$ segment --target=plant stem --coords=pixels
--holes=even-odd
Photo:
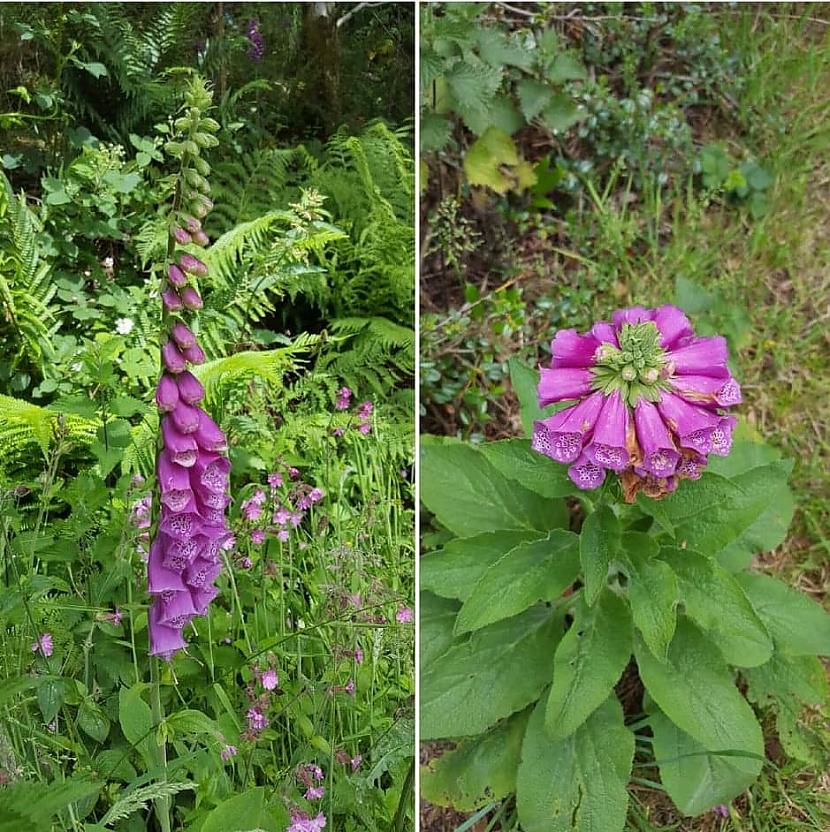
[[[166,739],[159,740],[157,730],[165,718],[161,701],[160,685],[159,659],[154,657],[150,659],[151,679],[151,709],[155,736],[151,739],[151,745],[155,750],[157,769],[157,776],[161,782],[167,782],[167,768]],[[171,832],[170,811],[170,795],[165,795],[154,800],[155,814],[162,832]]]

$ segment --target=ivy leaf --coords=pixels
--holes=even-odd
[[[523,709],[537,697],[550,680],[553,660],[553,649],[561,629],[561,619],[545,607],[538,607],[474,633],[467,641],[450,648],[429,663],[421,666],[420,735],[422,739],[470,736],[482,733],[501,719]]]
[[[483,532],[516,529],[546,531],[557,524],[557,517],[551,511],[549,501],[511,481],[499,473],[478,449],[456,440],[442,440],[424,435],[421,440],[421,500],[443,526],[462,538]]]
[[[525,487],[552,500],[549,504],[552,515],[557,514],[560,526],[567,526],[569,521],[569,513],[564,502],[553,499],[573,494],[577,489],[568,476],[566,467],[543,455],[532,450],[530,440],[524,439],[509,439],[484,443],[481,447],[481,452],[501,474],[520,483]]]
[[[528,78],[517,82],[516,87],[522,112],[528,123],[540,114],[550,101],[553,95],[551,88],[546,84],[540,81]]]
[[[679,582],[679,595],[683,602],[686,614],[708,633],[728,663],[741,667],[749,667],[764,664],[772,654],[773,645],[769,633],[734,577],[712,560],[692,551],[673,548],[662,549],[660,557],[670,565]]]
[[[460,742],[455,749],[444,752],[440,757],[421,768],[420,777],[422,796],[433,804],[452,807],[458,811],[472,812],[495,800],[503,799],[515,791],[522,742],[531,711],[527,709],[500,723],[483,735]]]
[[[744,573],[735,577],[760,618],[765,624],[776,644],[793,655],[830,655],[830,615],[818,604],[802,593],[767,575]]]
[[[421,555],[419,585],[422,590],[427,590],[445,598],[467,599],[476,583],[491,565],[522,542],[537,539],[543,535],[540,531],[518,531],[489,532],[466,538],[457,538],[448,542],[441,550]]]
[[[517,807],[522,829],[527,832],[622,832],[625,824],[628,800],[627,785],[630,776],[635,744],[633,734],[625,727],[622,708],[614,696],[609,696],[576,732],[565,740],[551,741],[544,730],[545,712],[544,703],[540,702],[530,719],[522,748],[522,754],[517,776]]]
[[[620,545],[620,524],[612,509],[606,505],[599,505],[595,511],[588,515],[583,524],[579,540],[579,553],[585,584],[585,597],[588,604],[592,605],[601,591],[606,585],[610,561],[616,554]]]
[[[632,645],[632,630],[631,617],[625,602],[609,590],[604,592],[594,607],[589,609],[583,602],[578,605],[573,623],[560,642],[554,658],[553,682],[547,704],[545,724],[548,736],[557,741],[571,735],[608,696],[630,660]]]
[[[705,751],[743,754],[755,757],[746,769],[757,775],[761,769],[764,751],[762,732],[751,707],[737,689],[732,673],[713,643],[685,616],[679,616],[676,632],[669,649],[667,660],[662,662],[655,658],[644,644],[635,639],[635,653],[641,678],[648,692],[663,713],[680,729],[702,745]]]
[[[732,754],[720,754],[708,751],[705,746],[681,730],[667,717],[658,711],[651,715],[649,723],[653,732],[653,750],[660,772],[660,779],[667,792],[682,813],[689,816],[699,815],[719,804],[726,804],[739,795],[755,780],[762,764],[754,758]]]
[[[579,570],[576,534],[562,530],[554,530],[544,539],[522,542],[504,554],[484,572],[460,610],[455,626],[456,634],[479,629],[495,622],[515,615],[542,601],[553,601],[576,580]]]
[[[622,535],[624,563],[629,572],[628,595],[634,622],[652,653],[659,658],[665,658],[676,627],[676,608],[678,601],[678,585],[676,576],[668,564],[654,558],[659,552],[659,546],[653,537],[642,533],[627,532]]]

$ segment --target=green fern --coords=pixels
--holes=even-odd
[[[146,809],[149,802],[164,797],[171,797],[183,791],[196,789],[196,785],[192,783],[153,782],[145,786],[139,787],[131,791],[125,789],[100,821],[100,825],[107,827],[127,818],[138,811]]]

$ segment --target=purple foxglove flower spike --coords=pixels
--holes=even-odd
[[[156,400],[158,408],[163,412],[171,412],[179,400],[179,389],[174,380],[170,375],[164,374],[160,380],[156,392]]]
[[[195,405],[202,401],[204,397],[204,389],[202,385],[194,375],[188,371],[184,371],[176,377],[176,381],[179,397],[188,404]]]
[[[181,301],[186,308],[190,310],[197,310],[203,307],[202,299],[196,290],[188,286],[183,289],[181,293]]]
[[[186,286],[188,281],[186,276],[182,270],[176,264],[170,264],[168,267],[168,280],[173,287],[180,288]]]
[[[168,372],[175,373],[180,373],[186,369],[186,361],[185,357],[176,346],[174,342],[168,341],[162,348],[162,358],[164,365]]]
[[[639,491],[654,499],[662,499],[676,489],[682,479],[699,479],[709,454],[728,455],[736,419],[723,411],[741,402],[741,389],[727,369],[727,345],[723,337],[696,337],[685,313],[676,306],[667,305],[652,309],[637,307],[615,311],[611,322],[599,321],[584,335],[568,329],[558,332],[551,343],[552,366],[541,370],[538,391],[540,406],[573,399],[576,403],[535,424],[531,448],[569,466],[568,475],[580,489],[598,488],[609,470],[619,474],[625,501],[633,501]]]

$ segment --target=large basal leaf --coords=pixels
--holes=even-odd
[[[634,623],[651,652],[660,659],[665,657],[676,627],[676,608],[678,601],[678,589],[677,578],[668,564],[655,558],[660,549],[654,538],[643,533],[627,532],[622,535],[622,547],[624,554],[624,565],[628,572],[628,596]]]
[[[470,736],[482,733],[498,721],[522,709],[537,698],[542,690],[550,682],[555,646],[562,626],[561,619],[545,607],[539,607],[476,632],[466,641],[449,649],[428,664],[423,664],[420,682],[420,734],[422,739]]]
[[[641,678],[648,692],[665,715],[676,725],[710,752],[723,752],[757,756],[754,766],[755,776],[760,771],[764,748],[761,729],[750,706],[738,690],[732,674],[713,643],[685,616],[679,616],[676,632],[665,663],[656,659],[640,640],[635,640],[635,651]]]
[[[120,688],[119,693],[119,722],[123,733],[128,742],[134,747],[138,749],[145,761],[152,761],[154,755],[151,745],[154,741],[152,713],[148,704],[140,696],[146,685],[138,683],[130,688]]]
[[[488,442],[481,446],[481,451],[494,467],[507,478],[518,482],[525,487],[547,498],[556,498],[573,494],[578,490],[568,476],[566,467],[555,462],[545,455],[532,451],[530,440],[524,439],[509,439],[493,442]],[[551,499],[551,513],[556,512],[561,520],[560,525],[567,528],[569,516],[564,501]]]
[[[652,515],[673,535],[678,544],[708,555],[715,555],[734,543],[768,511],[778,497],[792,467],[789,462],[777,462],[742,474],[730,480],[707,471],[698,481],[685,481],[673,495],[659,502],[641,498],[637,502],[643,510]]]
[[[539,379],[539,371],[527,366],[514,357],[508,360],[511,383],[513,390],[519,401],[521,422],[526,436],[532,436],[534,422],[540,420],[553,411],[553,407],[539,408],[537,390]]]
[[[460,811],[473,811],[495,800],[499,800],[514,792],[522,742],[531,710],[526,710],[512,716],[481,736],[462,741],[455,749],[445,752],[420,770],[421,795],[433,804],[451,806]]]
[[[265,801],[266,791],[264,787],[257,787],[227,799],[209,813],[199,832],[250,832],[250,830],[261,830],[265,832],[276,832],[283,827],[279,821],[288,819],[276,817],[274,811],[267,807]],[[284,809],[276,813],[285,816]]]
[[[544,701],[540,702],[529,721],[523,745],[517,780],[517,806],[523,832],[620,832],[624,829],[628,800],[627,785],[630,775],[634,749],[634,736],[624,725],[622,707],[612,694],[573,735],[563,740],[551,741],[544,729],[545,711]]]
[[[459,612],[455,627],[456,634],[479,629],[497,621],[516,615],[541,601],[553,601],[576,580],[579,570],[577,535],[563,530],[553,530],[546,538],[523,542],[505,554],[488,568],[478,581]]]
[[[579,552],[585,586],[585,596],[589,605],[593,603],[607,583],[610,562],[619,550],[621,533],[619,521],[610,507],[606,505],[599,505],[597,509],[587,516],[583,524],[579,539]]]
[[[777,644],[792,655],[830,655],[830,615],[817,603],[778,580],[766,575],[745,573],[736,576],[738,582],[746,593],[752,605]]]
[[[555,654],[552,685],[547,703],[545,725],[549,737],[557,740],[570,736],[608,696],[629,662],[632,648],[632,626],[630,614],[626,603],[610,590],[606,590],[591,609],[583,601],[578,605],[573,623],[560,642]]]
[[[719,649],[728,663],[741,667],[750,667],[763,664],[771,657],[773,646],[769,633],[734,577],[716,562],[695,552],[667,547],[661,553],[661,558],[669,564],[679,580],[679,596],[683,602],[686,614],[693,619],[708,633],[711,640]]]
[[[458,610],[460,606],[457,601],[439,597],[429,592],[422,590],[420,594],[419,613],[419,639],[420,664],[422,668],[429,667],[433,661],[451,647],[454,641],[453,629]]]
[[[482,453],[471,445],[453,440],[442,440],[424,435],[421,439],[421,500],[443,525],[458,536],[467,537],[483,532],[510,529],[522,529],[546,531],[557,526],[558,519],[550,501],[510,480],[498,472]]]
[[[440,550],[421,556],[419,585],[422,590],[427,590],[445,598],[467,599],[476,583],[491,565],[522,542],[537,539],[543,536],[542,532],[526,530],[488,532],[466,538],[457,538],[450,541]]]
[[[678,728],[670,719],[657,710],[651,716],[650,723],[653,733],[653,750],[660,772],[661,781],[667,792],[682,813],[689,816],[699,815],[719,804],[726,804],[739,795],[756,779],[762,764],[753,757],[728,754],[715,754],[707,751],[706,747]]]

